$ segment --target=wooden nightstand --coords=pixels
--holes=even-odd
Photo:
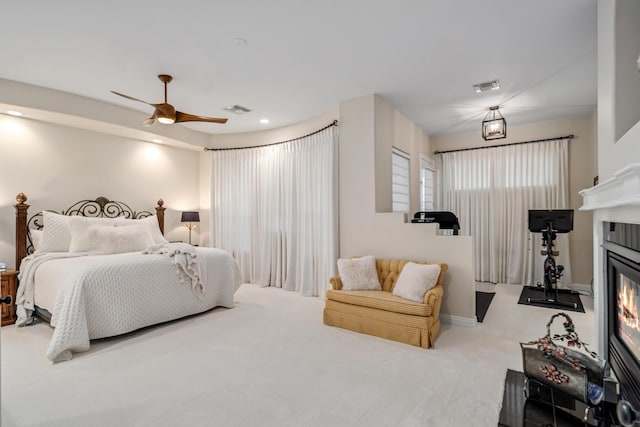
[[[10,269],[0,273],[1,279],[0,297],[4,297],[10,295],[12,300],[10,304],[0,304],[1,308],[1,326],[9,325],[15,323],[15,307],[17,276],[17,271]]]

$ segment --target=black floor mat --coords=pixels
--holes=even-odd
[[[482,322],[488,310],[495,293],[491,293],[476,291],[476,316],[478,322]]]
[[[562,289],[558,291],[558,295],[557,302],[571,304],[571,306],[562,305],[555,302],[545,302],[533,301],[536,300],[545,300],[544,288],[524,286],[522,290],[518,304],[530,305],[560,310],[565,310],[579,312],[585,312],[582,302],[578,293],[574,291]],[[555,300],[555,293],[550,293],[550,294]]]

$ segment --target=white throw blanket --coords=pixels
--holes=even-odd
[[[206,267],[200,262],[194,246],[188,244],[175,242],[177,243],[165,243],[153,245],[146,249],[143,254],[162,254],[171,258],[176,268],[176,273],[180,278],[181,283],[188,279],[191,283],[191,287],[194,293],[199,299],[203,299],[205,290],[206,276]]]
[[[35,317],[32,317],[35,306],[34,302],[35,286],[35,272],[40,265],[44,262],[54,259],[70,258],[82,256],[87,256],[87,253],[49,252],[51,253],[35,253],[28,256],[23,259],[18,277],[20,285],[17,290],[16,299],[16,313],[17,317],[16,326],[24,326],[33,323]]]

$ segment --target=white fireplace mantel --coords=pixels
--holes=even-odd
[[[629,165],[617,172],[610,178],[591,188],[583,190],[579,193],[583,198],[583,206],[579,209],[583,211],[588,211],[629,206],[640,206],[640,163],[635,163]]]
[[[614,173],[612,177],[589,189],[583,190],[579,193],[583,198],[583,205],[579,210],[593,212],[594,275],[593,282],[594,304],[594,318],[597,343],[597,352],[603,355],[608,353],[604,347],[607,340],[608,328],[605,304],[607,292],[606,287],[606,261],[603,247],[604,239],[604,222],[640,223],[640,163],[633,163]]]

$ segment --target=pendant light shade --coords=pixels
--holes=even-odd
[[[490,108],[490,110],[485,118],[482,123],[482,136],[484,140],[502,139],[506,138],[506,134],[507,128],[506,121],[499,111],[499,106],[495,106]]]

